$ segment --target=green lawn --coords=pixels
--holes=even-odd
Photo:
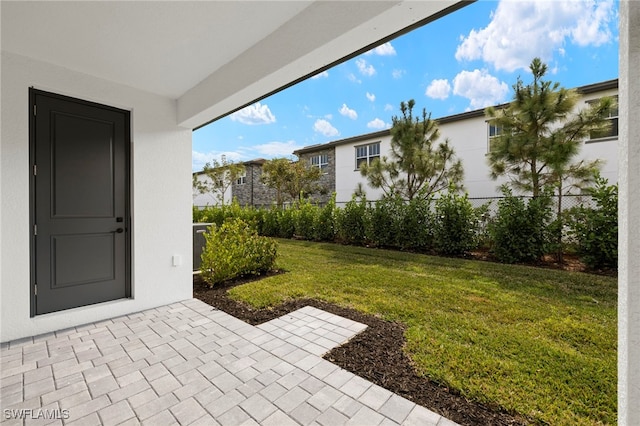
[[[616,423],[617,281],[613,278],[520,266],[471,261],[331,244],[279,240],[278,266],[289,272],[235,288],[230,291],[231,297],[246,301],[257,307],[272,306],[291,298],[308,297],[320,299],[405,323],[408,327],[406,351],[414,361],[420,373],[458,390],[468,398],[513,410],[534,420],[556,425]]]

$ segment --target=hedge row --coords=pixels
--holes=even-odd
[[[450,192],[443,194],[437,199],[415,199],[407,202],[398,198],[389,198],[373,201],[355,197],[342,208],[336,208],[335,197],[323,207],[303,201],[287,209],[264,209],[244,208],[235,203],[223,207],[194,208],[194,222],[216,223],[220,225],[230,218],[240,218],[253,226],[260,235],[399,249],[446,255],[462,255],[478,248],[487,249],[501,262],[510,263],[536,261],[546,254],[560,250],[577,252],[589,267],[596,268],[617,266],[617,186],[608,186],[605,180],[599,179],[592,195],[597,207],[579,207],[567,211],[558,218],[554,218],[551,196],[542,196],[527,200],[513,195],[507,188],[503,189],[504,197],[498,201],[492,215],[489,203],[474,209],[466,195]]]

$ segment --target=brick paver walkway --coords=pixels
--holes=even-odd
[[[0,404],[3,425],[23,424],[94,425],[138,424],[161,425],[324,425],[454,425],[451,421],[340,368],[321,358],[322,354],[346,341],[367,326],[311,307],[307,307],[256,327],[243,322],[196,299],[56,332],[1,344],[1,383]]]

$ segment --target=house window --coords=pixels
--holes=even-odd
[[[614,96],[614,105],[609,112],[607,118],[610,122],[610,128],[606,130],[602,131],[591,131],[589,139],[594,140],[609,138],[614,138],[618,136],[618,96]],[[588,101],[589,104],[593,103],[598,101]]]
[[[318,154],[320,155],[311,156],[310,161],[311,166],[317,167],[324,171],[328,166],[328,154]]]
[[[246,183],[246,172],[243,172],[241,175],[240,174],[236,180],[236,184],[238,185],[242,185]]]
[[[371,144],[365,145],[355,147],[356,151],[356,169],[359,169],[362,164],[370,165],[373,161],[380,158],[380,142]]]
[[[492,151],[496,142],[498,137],[502,135],[503,131],[502,127],[488,121],[488,136],[487,151],[488,153]]]

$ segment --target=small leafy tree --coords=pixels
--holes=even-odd
[[[284,202],[285,188],[285,184],[290,175],[288,173],[290,160],[285,158],[276,158],[266,161],[262,168],[261,182],[268,187],[273,188],[276,192],[276,204],[278,208],[282,208]]]
[[[449,144],[449,140],[436,144],[440,134],[437,123],[423,109],[421,119],[413,116],[414,99],[400,103],[402,117],[393,116],[391,132],[391,153],[389,158],[384,157],[369,164],[362,164],[360,170],[362,176],[366,177],[370,186],[382,189],[386,196],[398,195],[411,201],[416,196],[427,198],[432,194],[446,189],[452,185],[457,188],[463,177],[463,170],[461,161],[455,159],[454,149]]]
[[[221,205],[224,205],[224,194],[229,188],[245,171],[245,165],[230,161],[229,162],[223,154],[220,161],[214,159],[212,163],[206,163],[203,169],[203,172],[207,179],[203,181],[198,179],[197,175],[194,175],[192,184],[194,189],[201,194],[213,193],[219,201]]]
[[[311,194],[322,191],[324,189],[317,183],[322,175],[322,172],[320,168],[311,166],[303,161],[296,161],[294,162],[290,162],[288,172],[289,177],[284,186],[286,193],[290,196],[292,200],[301,200],[308,195]]]
[[[301,200],[305,194],[309,194],[322,190],[317,183],[323,173],[319,168],[310,166],[301,161],[292,162],[291,160],[284,158],[276,158],[266,162],[263,166],[261,179],[262,183],[276,191],[276,203],[279,208],[282,208],[286,196],[293,200]]]

